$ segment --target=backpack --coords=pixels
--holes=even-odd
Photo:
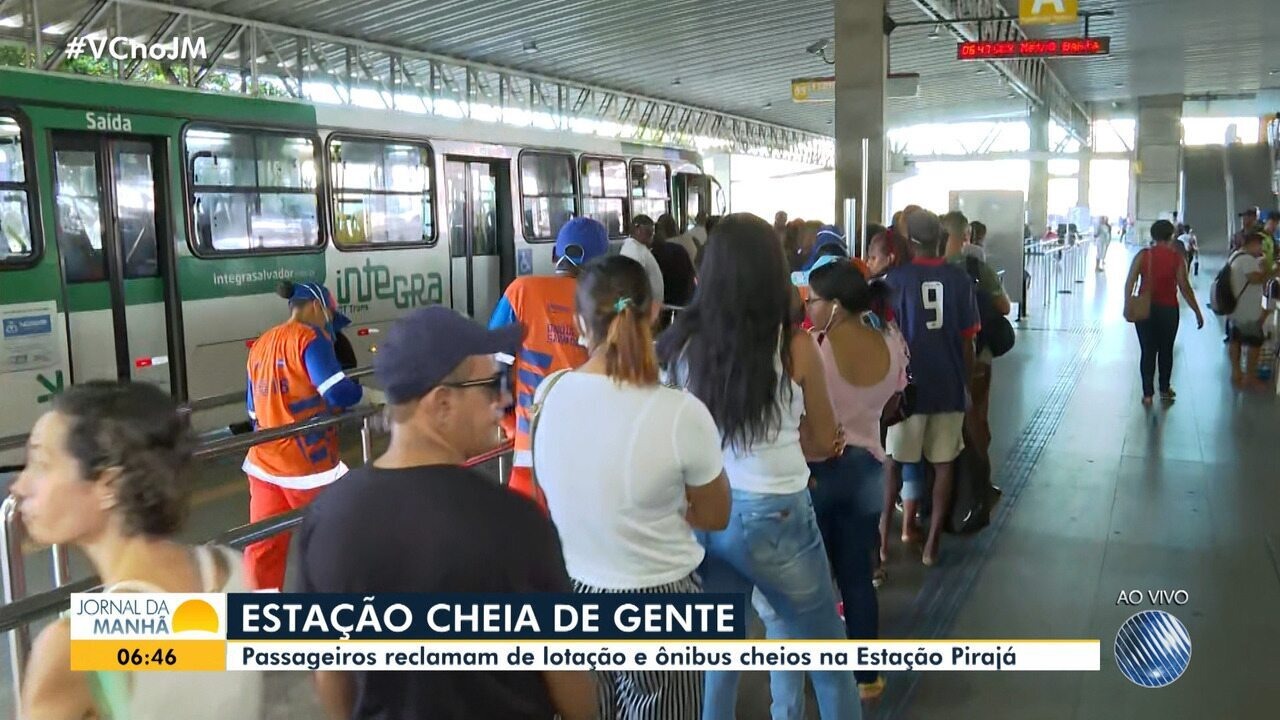
[[[1241,289],[1240,293],[1234,293],[1232,287],[1231,266],[1234,261],[1242,253],[1238,251],[1231,254],[1227,262],[1218,273],[1212,282],[1210,292],[1210,308],[1216,315],[1223,316],[1232,314],[1236,309],[1239,299],[1248,285]]]
[[[993,298],[988,293],[976,288],[979,281],[982,262],[977,257],[967,256],[965,264],[967,272],[975,284],[981,328],[978,335],[978,349],[986,348],[991,351],[993,357],[999,357],[1009,352],[1015,345],[1016,335],[1013,327],[1009,320],[995,309]]]

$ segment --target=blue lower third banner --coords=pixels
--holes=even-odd
[[[733,594],[659,594],[635,593],[577,594],[287,594],[248,593],[227,595],[227,640],[645,640],[741,640],[747,637],[745,596]]]

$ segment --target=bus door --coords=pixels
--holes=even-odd
[[[710,175],[695,173],[683,173],[676,173],[674,184],[678,211],[681,215],[677,218],[683,232],[691,229],[698,219],[699,214],[703,214],[703,220],[713,215],[723,215],[727,209],[723,192],[718,181]]]
[[[487,322],[509,278],[504,276],[511,274],[505,267],[511,261],[503,256],[514,254],[510,211],[506,205],[510,185],[508,161],[451,157],[445,159],[445,190],[448,200],[447,207],[451,262],[452,307],[483,323]]]
[[[102,378],[151,382],[182,398],[184,392],[179,363],[174,355],[175,292],[172,283],[172,232],[165,220],[164,140],[137,136],[118,136],[90,133],[54,133],[52,143],[54,159],[55,237],[62,264],[73,383]]]

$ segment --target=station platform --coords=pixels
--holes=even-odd
[[[1112,243],[1107,273],[1092,273],[1045,309],[1035,295],[1013,351],[996,361],[991,403],[993,476],[1005,493],[989,528],[970,538],[944,537],[941,564],[931,569],[894,539],[886,584],[879,591],[884,638],[1101,639],[1100,673],[891,673],[883,699],[867,720],[1059,720],[1211,718],[1256,719],[1275,717],[1273,681],[1280,671],[1280,621],[1280,486],[1274,481],[1276,397],[1234,391],[1230,386],[1222,320],[1207,309],[1209,283],[1226,258],[1206,257],[1193,281],[1207,324],[1197,332],[1193,313],[1184,306],[1172,382],[1179,396],[1173,404],[1142,407],[1135,329],[1122,318],[1124,280],[1135,247]],[[1120,591],[1186,590],[1188,605],[1168,608],[1187,628],[1194,646],[1189,670],[1171,686],[1153,691],[1131,684],[1116,668],[1113,649],[1117,629],[1138,607],[1116,606]],[[747,720],[768,720],[768,674],[744,676],[737,715]],[[820,717],[811,699],[807,718]]]
[[[1124,277],[1133,248],[1113,243],[1107,273],[1091,274],[1045,307],[1034,294],[1013,351],[996,361],[991,408],[993,479],[1005,492],[990,527],[973,537],[944,537],[940,566],[925,569],[916,552],[895,541],[880,598],[883,637],[996,639],[1095,638],[1102,640],[1102,667],[1099,673],[894,673],[880,705],[865,717],[880,720],[954,719],[1251,718],[1274,717],[1274,679],[1280,672],[1280,627],[1273,612],[1280,604],[1280,493],[1272,467],[1276,397],[1234,391],[1229,383],[1221,320],[1205,309],[1206,327],[1197,332],[1191,310],[1184,308],[1174,375],[1177,402],[1145,408],[1139,403],[1138,347],[1133,328],[1122,319]],[[1116,670],[1111,648],[1118,627],[1137,607],[1116,606],[1121,591],[1186,590],[1189,604],[1169,609],[1187,626],[1194,648],[1190,669],[1174,685],[1158,690],[1139,689]],[[247,521],[248,491],[234,461],[204,467],[197,481],[196,508],[183,536],[197,541]],[[269,675],[270,720],[320,717],[310,677],[302,672]],[[746,673],[740,687],[739,718],[768,719],[768,674]],[[1200,302],[1207,303],[1209,282],[1223,258],[1207,258],[1195,283]],[[31,592],[49,587],[44,563],[28,562]],[[15,707],[7,682],[0,684],[0,709]],[[82,577],[87,569],[73,557],[72,577]],[[809,702],[808,717],[818,718],[816,704]],[[8,653],[0,661],[7,678]]]

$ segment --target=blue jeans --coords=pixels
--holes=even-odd
[[[775,615],[770,637],[797,639],[843,639],[845,634],[836,610],[830,567],[812,502],[807,491],[784,495],[772,495],[733,490],[733,507],[728,527],[724,531],[698,534],[707,552],[700,571],[706,593],[736,593],[750,596],[754,587],[767,600]],[[852,672],[812,672],[811,676],[823,720],[861,720],[861,708]],[[735,716],[739,673],[732,671],[707,671],[703,711],[704,720],[732,720]]]
[[[878,597],[872,582],[873,569],[872,554],[878,550],[879,541],[878,524],[883,498],[884,473],[882,463],[863,448],[848,448],[841,457],[810,465],[817,482],[811,493],[816,517],[844,605],[845,636],[850,639],[873,640],[878,639]],[[804,716],[804,692],[803,677],[799,672],[771,672],[772,720],[802,720]],[[767,636],[774,637],[778,616],[766,602],[757,602],[756,607],[766,625]],[[854,674],[859,683],[874,683],[879,675],[874,671],[858,671]]]

